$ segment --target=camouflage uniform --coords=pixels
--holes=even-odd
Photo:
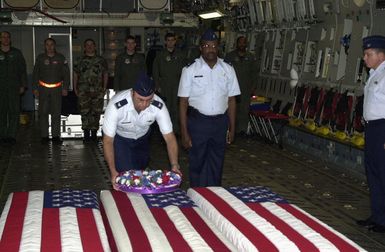
[[[153,78],[157,86],[160,87],[160,92],[164,99],[165,97],[165,102],[170,114],[171,118],[173,124],[174,132],[178,132],[179,119],[178,112],[178,98],[177,93],[182,69],[186,63],[186,59],[184,53],[177,49],[170,53],[167,49],[165,49],[157,53],[156,57],[153,64]]]
[[[225,61],[230,62],[233,66],[235,70],[241,91],[241,95],[237,99],[237,108],[236,131],[238,133],[242,131],[246,132],[249,120],[249,112],[250,98],[255,87],[256,80],[258,71],[257,63],[255,56],[251,53],[247,52],[244,56],[239,56],[238,52],[239,51],[235,50],[228,53],[225,58]]]
[[[38,89],[39,93],[39,118],[41,134],[41,138],[47,138],[49,133],[48,128],[49,128],[48,117],[51,113],[52,138],[60,138],[60,133],[62,94],[62,90],[68,90],[70,81],[70,76],[67,61],[63,55],[59,53],[55,53],[55,55],[51,57],[45,53],[41,53],[36,59],[36,60],[33,72],[33,83],[34,89]],[[50,88],[46,87],[39,84],[39,81],[49,84],[62,82],[61,86]]]
[[[26,63],[21,51],[13,47],[12,46],[8,52],[4,52],[0,50],[0,82],[1,80],[0,89],[0,139],[16,138],[17,129],[19,124],[20,104],[20,87],[26,87],[27,85]]]
[[[140,73],[146,71],[145,58],[143,54],[135,52],[133,55],[129,55],[125,52],[117,56],[115,63],[114,80],[114,90],[119,91],[128,89],[132,88],[138,77]]]
[[[99,125],[100,115],[102,114],[103,110],[104,99],[105,91],[103,83],[103,74],[108,73],[108,66],[106,61],[103,57],[95,55],[96,56],[82,56],[74,63],[74,72],[76,72],[78,76],[78,81],[77,85],[78,93],[78,103],[82,121],[82,130],[99,130]]]

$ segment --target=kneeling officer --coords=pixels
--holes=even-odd
[[[169,113],[161,98],[154,94],[154,82],[147,75],[143,73],[139,77],[133,88],[117,93],[110,101],[106,109],[103,125],[103,136],[104,155],[110,170],[112,183],[114,186],[116,177],[119,172],[130,170],[139,170],[144,169],[148,166],[149,160],[149,146],[150,126],[156,121],[167,145],[167,149],[172,171],[179,173],[178,152],[178,147],[176,138],[173,132],[172,124]]]

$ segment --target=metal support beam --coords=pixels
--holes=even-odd
[[[138,13],[118,14],[96,13],[75,13],[53,12],[46,13],[47,15],[34,11],[22,12],[13,12],[12,17],[13,21],[10,25],[44,26],[60,26],[83,27],[198,27],[198,18],[192,14],[186,13],[173,13],[173,18],[174,22],[171,24],[163,24],[160,18],[160,13]]]

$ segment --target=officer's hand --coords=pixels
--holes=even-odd
[[[36,90],[33,90],[33,93],[35,97],[38,97],[39,96],[39,92],[36,88]]]
[[[19,93],[22,94],[25,92],[25,87],[20,87]]]
[[[228,130],[227,133],[226,138],[227,144],[231,144],[234,140],[234,131],[230,130]]]
[[[182,133],[181,136],[181,140],[183,148],[187,150],[191,148],[192,146],[192,142],[190,137],[188,133]]]
[[[116,179],[118,175],[118,173],[116,172],[112,173],[111,174],[111,184],[112,182],[113,189],[119,191],[119,189],[116,183]]]
[[[179,164],[177,165],[172,165],[171,170],[173,172],[179,174],[182,178],[182,172],[181,172]]]

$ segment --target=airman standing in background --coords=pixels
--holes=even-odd
[[[49,114],[51,114],[51,124],[52,142],[56,144],[61,144],[60,131],[62,96],[67,96],[70,80],[70,74],[67,61],[61,53],[56,52],[56,42],[53,38],[48,38],[44,41],[45,49],[45,53],[39,54],[36,60],[33,72],[33,79],[34,95],[39,98],[39,110],[38,108],[41,136],[41,140],[43,144],[48,142],[49,128]]]
[[[130,35],[125,40],[126,51],[118,55],[115,62],[114,81],[114,91],[118,91],[125,90],[132,88],[136,82],[141,72],[146,72],[146,67],[145,56],[141,53],[136,53],[136,46],[135,37]]]
[[[100,117],[103,111],[104,97],[106,91],[108,80],[108,66],[106,61],[103,57],[96,55],[96,44],[94,40],[90,39],[86,39],[84,42],[84,55],[78,59],[74,64],[74,89],[75,93],[78,97],[78,103],[82,121],[82,127],[84,134],[84,141],[87,142],[91,140],[93,141],[97,141],[97,133],[99,126]]]
[[[235,70],[241,91],[241,95],[237,97],[237,110],[236,129],[236,133],[246,133],[248,125],[249,119],[249,113],[250,99],[255,88],[255,86],[258,70],[256,63],[257,62],[255,56],[251,53],[247,51],[247,39],[244,35],[237,38],[236,49],[226,54],[225,61],[226,61],[231,63]]]
[[[179,132],[178,107],[179,106],[177,93],[182,69],[186,63],[185,56],[183,52],[176,48],[176,44],[177,40],[174,33],[167,33],[165,36],[165,42],[166,47],[162,51],[158,52],[154,61],[153,66],[153,71],[152,75],[155,82],[156,88],[161,95],[164,99],[170,114],[171,118],[173,124],[174,132]]]
[[[13,144],[16,143],[16,134],[19,123],[20,109],[20,94],[24,93],[27,83],[26,63],[21,51],[11,46],[11,36],[9,32],[3,31],[1,34],[0,67],[0,79],[1,83],[0,88],[0,142]]]

